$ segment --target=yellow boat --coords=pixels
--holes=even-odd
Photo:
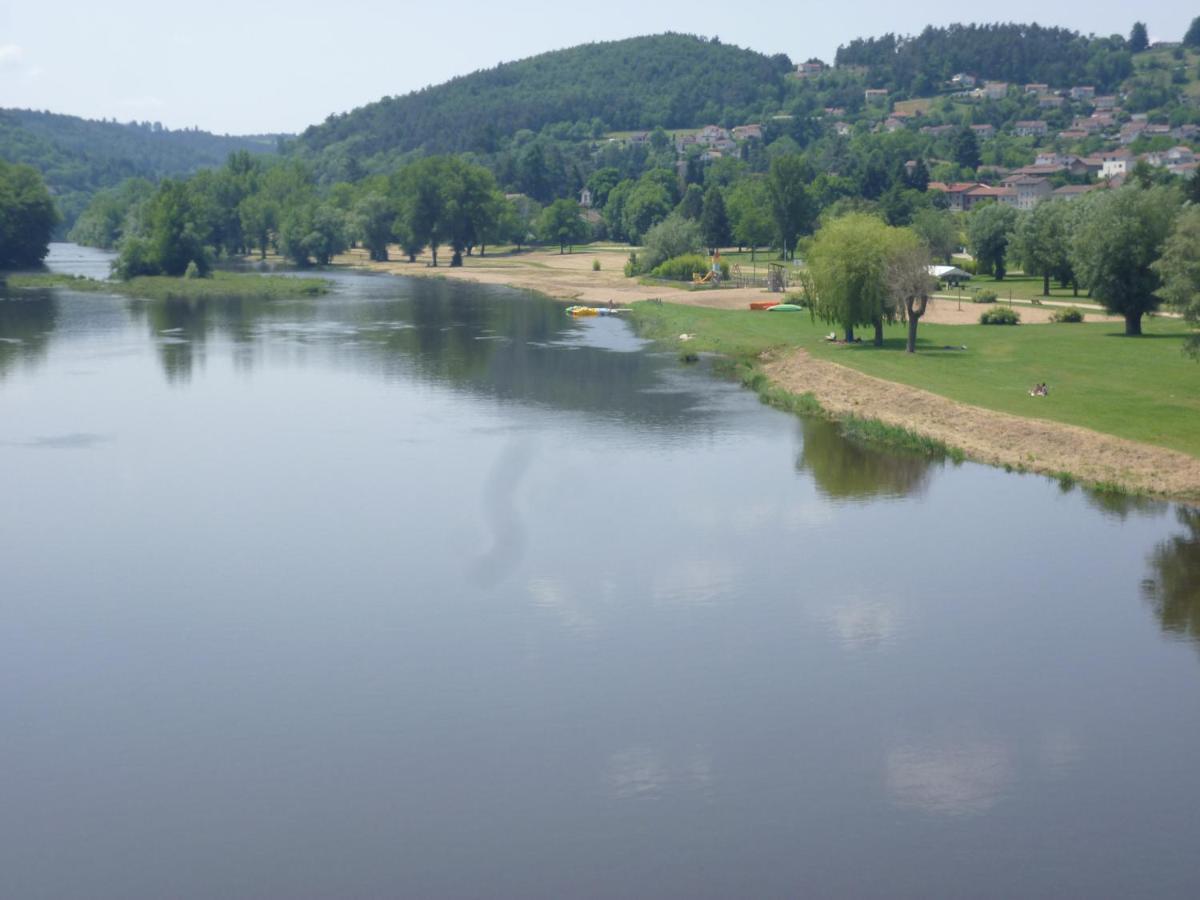
[[[599,316],[599,310],[593,307],[581,306],[572,306],[567,308],[567,313],[575,317]]]

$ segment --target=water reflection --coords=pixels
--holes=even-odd
[[[1009,750],[997,741],[969,735],[946,735],[922,740],[891,749],[886,758],[886,783],[888,792],[898,805],[937,815],[962,816],[984,813],[997,803],[1014,777],[1014,766]]]
[[[1168,632],[1200,643],[1200,509],[1179,507],[1175,513],[1184,531],[1159,544],[1150,555],[1149,561],[1153,574],[1143,582],[1144,594],[1153,607],[1163,629]]]
[[[827,420],[802,420],[803,444],[795,465],[798,470],[810,473],[822,494],[830,498],[859,500],[876,497],[902,497],[921,494],[928,485],[931,469],[940,464],[927,457],[881,451],[847,439],[841,435],[836,424]]]
[[[1168,504],[1148,497],[1109,491],[1104,491],[1085,487],[1082,492],[1088,504],[1108,517],[1124,521],[1131,516],[1143,516],[1162,515],[1168,508]]]
[[[46,355],[58,316],[58,306],[51,291],[24,291],[9,293],[0,292],[0,380],[22,365],[32,365],[42,360]]]

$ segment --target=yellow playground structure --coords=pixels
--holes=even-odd
[[[708,271],[702,275],[699,272],[693,273],[693,284],[703,284],[718,285],[721,280],[720,257],[719,250],[715,250],[710,259],[710,267]]]

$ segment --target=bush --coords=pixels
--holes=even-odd
[[[1017,325],[1020,321],[1020,316],[1018,312],[1010,307],[1000,306],[984,311],[980,317],[980,324],[985,325]]]
[[[601,270],[601,263],[599,259],[593,259],[592,264],[592,270],[597,272]]]
[[[666,260],[651,271],[651,275],[655,277],[670,280],[691,282],[694,275],[703,275],[708,272],[711,267],[711,263],[708,258],[698,254],[686,254]],[[720,266],[721,274],[723,279],[729,279],[729,264],[721,261]]]
[[[627,260],[624,266],[624,273],[625,277],[632,277],[638,273],[639,269],[639,263],[638,256],[636,251],[631,251]]]
[[[1080,323],[1084,321],[1084,312],[1077,307],[1071,306],[1059,310],[1053,313],[1050,321],[1062,323]]]
[[[986,290],[980,290],[974,295],[973,300],[974,303],[985,304],[995,303],[998,299],[997,295],[994,291]]]
[[[640,271],[644,272],[653,270],[664,262],[675,257],[699,251],[703,246],[699,223],[685,219],[677,213],[672,213],[665,219],[648,230],[643,239],[642,258]]]
[[[954,256],[951,259],[951,264],[960,269],[972,275],[977,274],[976,260],[964,257]]]
[[[188,263],[183,276],[186,279],[194,279],[202,277],[201,272],[195,260],[193,260]]]

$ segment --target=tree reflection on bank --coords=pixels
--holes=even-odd
[[[1184,531],[1159,544],[1148,556],[1152,574],[1143,583],[1143,593],[1152,606],[1164,631],[1200,643],[1200,509],[1180,507],[1175,512]]]
[[[810,473],[818,489],[824,496],[835,499],[864,499],[876,497],[902,497],[921,494],[927,487],[933,467],[942,464],[928,457],[879,450],[844,438],[835,423],[822,420],[804,419],[802,425],[803,444],[796,465],[797,470]]]

